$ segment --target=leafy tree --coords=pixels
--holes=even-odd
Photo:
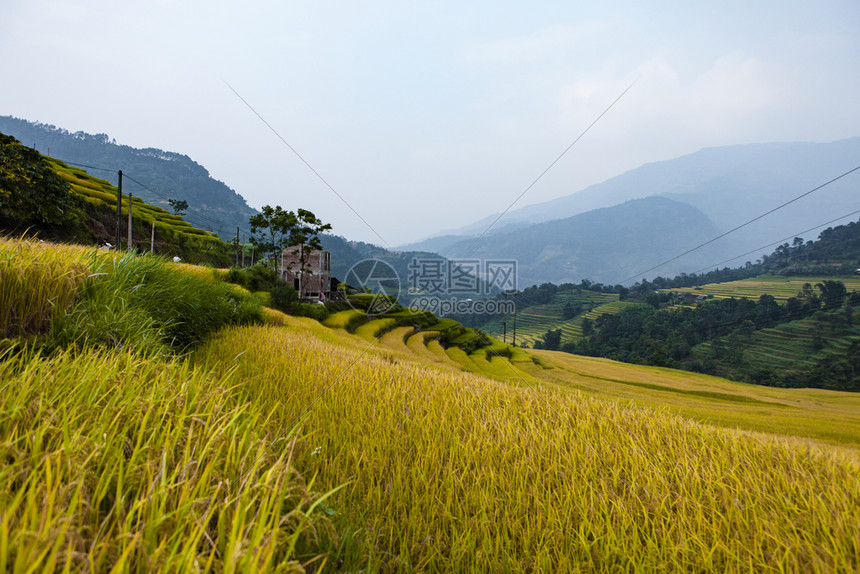
[[[79,197],[71,193],[69,186],[52,168],[42,155],[34,149],[23,146],[13,137],[0,134],[0,228],[9,231],[18,231],[34,226],[43,231],[53,228],[70,228],[81,224],[83,216],[83,202]]]
[[[313,273],[308,265],[311,252],[323,249],[318,235],[332,229],[331,225],[323,222],[318,218],[311,211],[299,208],[295,217],[294,225],[289,232],[289,244],[298,247],[294,250],[294,254],[298,254],[299,264],[297,271],[300,277],[299,293],[302,293],[305,283],[304,279],[305,273]]]
[[[277,275],[280,255],[284,248],[292,244],[293,233],[298,224],[298,218],[294,212],[283,210],[280,206],[272,207],[267,205],[262,208],[260,213],[253,216],[249,219],[252,235],[252,240],[261,252],[267,254],[274,259],[274,268]]]
[[[581,324],[582,334],[587,337],[593,334],[594,328],[593,322],[588,318],[586,317],[582,319]]]
[[[183,200],[172,199],[168,199],[168,203],[169,203],[172,209],[174,214],[181,216],[188,210],[189,206],[187,201]]]
[[[840,281],[826,280],[815,285],[821,291],[821,295],[824,305],[824,309],[834,309],[842,306],[844,300],[847,293],[845,285]]]
[[[548,330],[540,340],[536,341],[534,346],[536,349],[559,350],[561,343],[562,332],[560,328],[555,330]]]

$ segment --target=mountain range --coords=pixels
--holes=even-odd
[[[770,251],[766,246],[794,235],[818,235],[807,230],[860,210],[860,197],[857,172],[820,187],[860,165],[860,137],[828,143],[772,143],[709,148],[675,159],[647,164],[578,192],[550,201],[512,210],[488,230],[499,214],[491,215],[465,227],[401,247],[404,249],[432,250],[446,257],[502,257],[518,254],[521,283],[589,279],[611,283],[643,271],[733,229],[784,204],[791,203],[697,252],[654,271],[661,275],[692,271],[753,250]],[[622,256],[610,264],[605,259],[610,252]],[[634,202],[648,198],[662,198],[663,203]],[[634,208],[643,209],[639,217],[630,217]],[[671,210],[667,201],[685,205],[686,211],[676,204]],[[612,247],[604,244],[611,237]]]
[[[634,278],[695,272],[746,253],[751,254],[733,262],[734,267],[770,251],[771,244],[806,235],[805,240],[817,236],[816,227],[860,211],[860,171],[829,183],[860,164],[860,136],[830,143],[770,143],[707,148],[678,158],[651,163],[558,199],[514,209],[501,216],[494,214],[462,228],[451,230],[391,251],[329,235],[323,243],[335,254],[338,270],[343,272],[359,260],[374,257],[384,259],[405,275],[411,257],[436,254],[449,259],[517,260],[519,288],[546,282],[578,282],[583,279],[612,284]],[[192,225],[218,233],[225,241],[234,238],[236,227],[247,230],[249,217],[257,213],[238,192],[211,177],[207,170],[187,156],[154,148],[138,149],[116,143],[105,134],[89,134],[7,116],[0,116],[0,131],[63,161],[84,165],[94,175],[116,182],[115,169],[122,169],[129,182],[123,187],[148,203],[169,208],[168,199],[186,200],[190,206],[184,217]],[[676,256],[741,226],[738,230],[683,257]]]

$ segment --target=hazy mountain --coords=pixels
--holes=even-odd
[[[14,136],[25,145],[34,147],[44,154],[61,160],[110,170],[85,168],[93,175],[117,184],[117,169],[124,172],[123,193],[131,193],[149,203],[169,210],[168,198],[188,201],[189,209],[183,218],[194,226],[218,233],[225,241],[235,237],[236,226],[247,229],[249,218],[258,211],[248,206],[244,198],[225,184],[212,178],[207,170],[187,156],[154,148],[140,149],[118,144],[105,134],[73,133],[61,128],[7,116],[0,116],[0,132]],[[135,181],[145,186],[136,185]]]
[[[707,148],[675,159],[647,164],[608,180],[562,198],[513,210],[504,216],[493,229],[494,233],[504,232],[504,225],[517,227],[567,217],[639,198],[660,195],[684,202],[699,209],[724,232],[772,209],[860,165],[860,137],[828,143],[774,143]],[[738,249],[751,250],[860,209],[860,172],[855,172],[732,235]],[[449,231],[447,235],[476,236],[498,217],[497,213],[463,228]],[[417,245],[425,245],[436,238],[432,238]]]
[[[642,272],[685,250],[690,246],[702,243],[718,234],[717,226],[699,210],[687,204],[664,197],[650,197],[630,201],[617,206],[594,210],[568,218],[536,224],[523,229],[497,233],[477,242],[472,238],[460,241],[445,250],[444,255],[453,259],[516,259],[518,267],[518,284],[520,288],[545,282],[561,283],[570,282],[579,283],[583,278],[614,285]],[[667,275],[692,271],[713,263],[725,255],[727,247],[711,247],[694,253],[660,269],[658,274]]]
[[[408,244],[397,246],[396,249],[400,251],[417,251],[440,252],[446,250],[451,246],[470,237],[469,235],[440,235],[424,240]]]

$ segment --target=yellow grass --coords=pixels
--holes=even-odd
[[[0,338],[42,333],[47,329],[55,312],[67,309],[74,301],[78,290],[88,273],[86,261],[93,251],[81,247],[61,246],[35,240],[12,240],[0,237]]]
[[[318,339],[296,323],[290,328],[235,328],[224,333],[196,354],[195,363],[208,369],[235,369],[248,399],[276,403],[272,424],[288,427],[301,419],[314,455],[306,453],[296,461],[308,473],[317,473],[324,489],[348,484],[331,499],[339,529],[350,533],[344,547],[345,568],[394,571],[798,571],[852,571],[860,567],[857,531],[860,515],[857,457],[847,452],[706,426],[660,411],[589,398],[579,392],[555,391],[549,386],[519,387],[472,375],[401,361]]]
[[[700,421],[727,427],[761,431],[780,435],[805,437],[860,449],[860,394],[816,389],[786,389],[734,382],[711,376],[670,369],[632,365],[599,358],[577,356],[559,352],[531,350],[534,355],[552,364],[556,368],[545,371],[536,367],[522,367],[538,378],[568,388],[586,391],[602,398],[635,402],[639,404],[665,408]]]
[[[498,344],[469,356],[457,348],[443,350],[433,335],[402,327],[381,334],[394,320],[377,320],[347,334],[347,318],[337,317],[337,328],[267,310],[268,326],[226,328],[183,359],[144,358],[123,347],[108,351],[59,351],[50,357],[0,350],[0,572],[294,571],[405,572],[727,572],[852,572],[860,570],[860,395],[814,390],[788,390],[737,384],[711,377],[549,352],[512,350]],[[63,310],[58,291],[73,299],[93,252],[33,243],[0,242],[1,295],[40,321]],[[13,337],[21,334],[21,319],[6,319]],[[12,299],[9,277],[28,295]],[[512,352],[512,362],[493,353]]]
[[[315,559],[314,549],[333,536],[326,516],[315,511],[323,500],[297,471],[292,459],[299,449],[290,428],[268,428],[269,404],[236,400],[235,388],[240,382],[226,373],[207,373],[182,363],[142,359],[123,353],[60,354],[51,358],[5,357],[0,362],[0,572],[176,572],[195,571],[238,572],[295,570]]]

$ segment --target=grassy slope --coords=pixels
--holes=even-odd
[[[88,362],[85,377],[62,360],[44,365],[13,365],[3,372],[4,395],[0,417],[7,439],[4,452],[28,452],[5,459],[0,471],[28,477],[23,491],[10,477],[3,481],[0,539],[13,541],[0,554],[21,566],[72,563],[73,569],[105,569],[120,562],[141,570],[213,560],[248,572],[282,560],[309,559],[326,549],[349,570],[456,571],[595,571],[858,570],[860,563],[855,524],[860,523],[857,451],[832,447],[822,442],[858,443],[857,394],[752,387],[685,373],[540,351],[541,367],[520,351],[512,359],[460,354],[479,374],[465,373],[429,362],[409,345],[415,334],[401,328],[376,339],[373,327],[358,335],[269,311],[270,327],[230,327],[192,353],[193,375],[177,365],[177,377],[159,377],[169,363],[155,356],[130,371]],[[84,500],[69,512],[84,525],[65,519],[80,466],[74,452],[99,454]],[[142,437],[154,420],[173,446],[132,442],[129,456],[143,466],[127,467],[120,443],[101,448],[102,437]],[[325,535],[325,521],[310,515],[319,494],[302,492],[304,475],[317,493],[343,486],[320,508],[338,526],[338,540]],[[228,488],[215,530],[207,529],[204,511],[211,489]],[[821,439],[816,442],[705,426],[670,411],[727,426]],[[77,392],[98,409],[70,407],[61,402]],[[90,544],[97,524],[112,519],[100,545]],[[105,496],[121,483],[137,485],[120,499]],[[304,549],[297,555],[288,542],[304,527]],[[427,336],[425,350],[441,358],[438,342]],[[197,403],[188,394],[200,379],[205,387]],[[272,503],[289,492],[293,507]],[[96,380],[105,393],[90,396]],[[47,513],[37,501],[55,501]],[[212,463],[198,462],[211,451]],[[162,411],[146,406],[163,401]],[[299,435],[288,432],[301,421]],[[261,554],[247,550],[266,544]],[[29,436],[46,437],[30,445]]]
[[[662,408],[700,421],[725,427],[765,432],[777,435],[801,437],[819,440],[860,450],[860,394],[812,389],[786,389],[734,382],[721,378],[677,370],[624,364],[601,358],[583,357],[552,351],[530,351],[555,366],[553,370],[542,370],[534,375],[548,382],[585,391],[596,397],[627,401],[656,408]]]
[[[860,449],[860,394],[808,389],[786,389],[739,383],[716,377],[677,370],[624,364],[606,359],[577,356],[559,352],[515,349],[496,340],[493,346],[468,355],[454,346],[444,351],[447,361],[436,361],[503,382],[538,388],[547,385],[561,389],[584,391],[595,397],[666,409],[702,422],[727,427],[818,440]],[[377,319],[359,327],[355,334],[376,347],[396,351],[401,359],[425,362],[434,353],[429,344],[438,343],[425,334],[423,347],[417,348],[415,338],[421,335],[408,327],[400,327],[386,333],[376,340],[376,335],[393,320]],[[343,320],[335,315],[328,325],[342,328]],[[514,351],[511,361],[507,355]]]
[[[407,359],[395,335],[382,344],[337,330],[338,337],[359,339],[359,345],[331,344],[319,339],[322,327],[307,320],[284,318],[287,329],[257,328],[230,329],[198,352],[194,362],[207,368],[236,368],[248,397],[272,397],[279,405],[274,417],[286,428],[301,418],[309,444],[296,465],[318,475],[323,489],[347,485],[331,498],[347,568],[447,571],[600,570],[642,568],[646,570],[851,569],[859,565],[853,530],[860,515],[856,454],[806,441],[786,441],[700,425],[667,412],[640,408],[621,401],[596,400],[561,383],[512,385]],[[675,387],[712,393],[684,397],[703,412],[722,401],[716,396],[727,389],[717,380],[684,381],[681,374],[595,361],[591,378],[609,375],[631,381]],[[774,396],[757,399],[772,411],[789,408],[772,406],[788,397],[768,388]],[[844,400],[844,394],[820,392],[803,396],[811,404],[831,395],[834,404]],[[734,412],[763,406],[748,398],[729,401]],[[833,404],[833,415],[845,417],[848,406]],[[573,367],[562,365],[544,372],[560,372]],[[476,364],[483,358],[465,357]]]
[[[152,223],[155,223],[155,253],[171,256],[178,255],[189,260],[212,263],[220,266],[229,265],[235,252],[234,248],[220,240],[216,234],[194,227],[178,215],[173,214],[162,208],[144,202],[138,197],[133,197],[131,204],[134,231],[133,242],[148,248],[150,244]],[[81,196],[87,204],[90,215],[95,220],[90,222],[96,239],[106,239],[111,243],[115,242],[113,234],[107,235],[104,226],[114,228],[117,188],[109,182],[93,176],[83,170],[46,156],[51,166],[70,186],[72,192]],[[129,201],[128,192],[122,196],[121,209],[123,242],[127,241],[126,221],[128,217]]]

